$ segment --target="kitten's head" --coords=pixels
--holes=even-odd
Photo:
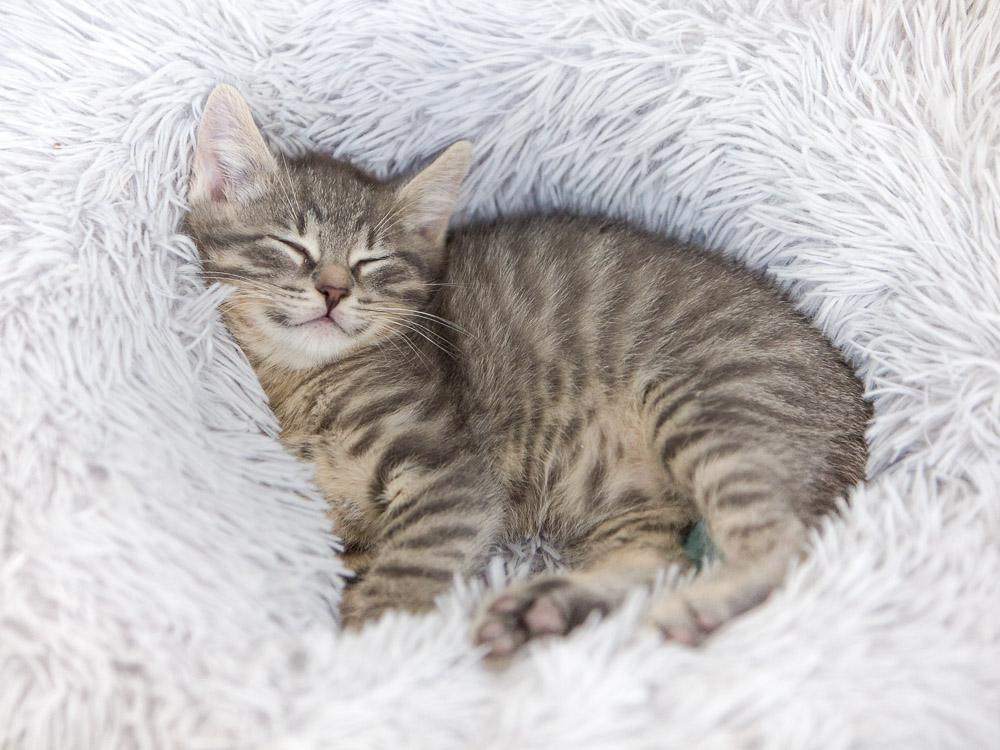
[[[448,221],[467,168],[470,149],[468,142],[456,142],[420,173],[410,179],[379,182],[351,166],[319,155],[290,160],[270,153],[243,99],[234,88],[220,84],[211,94],[200,124],[189,190],[188,228],[200,249],[205,277],[237,288],[222,306],[226,322],[251,359],[264,366],[298,370],[321,365],[359,347],[377,345],[393,335],[427,304],[445,262],[444,239]]]

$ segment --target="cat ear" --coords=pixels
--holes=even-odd
[[[449,220],[463,180],[468,170],[471,147],[469,141],[459,141],[450,146],[431,164],[406,183],[399,193],[399,199],[403,206],[403,220],[407,228],[435,245],[442,245]]]
[[[277,163],[256,126],[246,102],[235,88],[221,83],[212,92],[207,101],[198,131],[194,161],[188,194],[188,202],[239,200],[252,195],[262,176],[277,169]]]

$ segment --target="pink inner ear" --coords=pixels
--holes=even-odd
[[[225,185],[222,176],[222,170],[217,161],[213,161],[208,171],[209,176],[210,194],[211,200],[218,202],[226,200]]]
[[[203,124],[203,131],[200,135],[196,148],[197,172],[203,182],[207,187],[207,192],[210,199],[217,202],[226,200],[226,176],[217,155],[211,147],[212,135],[206,128],[207,124]]]
[[[199,147],[198,152],[199,171],[207,182],[210,199],[217,202],[229,200],[229,193],[233,187],[241,184],[248,179],[246,170],[234,164],[223,164],[218,155],[210,146]]]
[[[196,147],[198,168],[210,199],[215,202],[226,201],[234,197],[234,190],[249,180],[247,145],[240,143],[240,132],[239,123],[228,117],[226,112],[210,111],[203,120]]]
[[[246,170],[233,167],[225,168],[220,163],[217,167],[219,173],[218,182],[213,182],[212,187],[212,199],[219,201],[227,200],[229,198],[228,191],[248,181]]]
[[[441,234],[445,229],[446,219],[436,218],[423,221],[417,226],[417,234],[427,241],[434,241],[439,238]]]

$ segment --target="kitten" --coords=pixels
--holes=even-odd
[[[492,543],[542,533],[564,546],[572,571],[511,586],[486,608],[473,633],[493,657],[506,657],[531,638],[568,632],[594,612],[607,613],[664,566],[684,562],[682,532],[703,517],[725,562],[713,572],[652,604],[648,621],[667,637],[693,645],[734,616],[764,601],[805,545],[807,533],[864,474],[868,410],[859,382],[835,351],[765,278],[708,252],[605,219],[561,215],[525,216],[465,226],[447,235],[448,221],[468,165],[470,146],[459,141],[412,178],[378,181],[350,165],[319,155],[290,159],[271,154],[238,92],[221,85],[210,96],[200,126],[189,192],[188,227],[200,250],[206,279],[235,286],[222,317],[252,363],[282,425],[282,441],[315,467],[315,479],[361,579],[344,597],[343,623],[355,626],[392,608],[426,611],[458,574],[479,572]]]

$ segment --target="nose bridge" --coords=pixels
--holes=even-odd
[[[315,286],[319,289],[329,288],[346,289],[350,289],[350,277],[347,269],[334,267],[326,265],[317,269],[313,276]]]

